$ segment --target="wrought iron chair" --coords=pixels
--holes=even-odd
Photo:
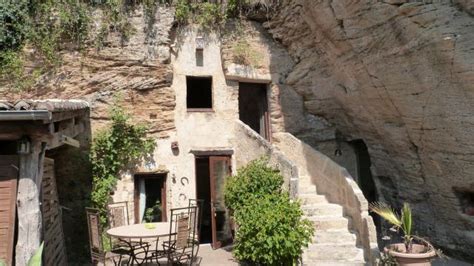
[[[163,243],[163,251],[167,258],[169,263],[177,263],[182,264],[183,261],[188,261],[190,266],[195,260],[197,255],[196,251],[199,245],[199,242],[197,238],[198,217],[198,206],[190,206],[188,207],[171,209],[170,230],[169,235],[169,239]]]
[[[92,208],[86,208],[87,221],[88,225],[89,243],[90,247],[91,259],[93,265],[97,265],[99,262],[105,264],[105,260],[112,259],[115,265],[121,265],[122,259],[125,256],[130,257],[130,250],[123,248],[113,248],[110,252],[105,252],[102,238],[103,232],[100,223],[99,210]],[[118,256],[118,262],[115,260]]]
[[[118,202],[112,203],[107,205],[108,221],[110,228],[129,225],[128,201]],[[125,243],[122,239],[112,238],[110,240],[113,248],[131,248],[135,249],[139,248],[148,249],[149,244],[140,240],[135,240],[129,239]]]
[[[197,215],[196,220],[197,218],[196,225],[196,237],[195,239],[196,243],[196,247],[194,257],[196,258],[199,251],[200,243],[201,239],[200,238],[201,229],[202,217],[203,214],[202,213],[204,204],[204,200],[200,199],[189,199],[189,207],[196,206],[197,208]]]
[[[124,202],[120,202],[112,203],[107,206],[109,225],[111,228],[116,227],[122,226],[129,225],[128,201],[122,201]]]

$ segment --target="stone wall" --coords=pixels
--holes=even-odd
[[[439,247],[449,254],[472,260],[474,245],[474,217],[464,214],[461,203],[454,190],[461,189],[471,191],[474,171],[474,107],[474,41],[474,23],[470,1],[433,1],[342,1],[283,0],[270,22],[265,24],[274,37],[286,47],[295,65],[284,81],[302,97],[304,108],[311,114],[326,120],[343,133],[347,140],[362,139],[367,144],[371,158],[374,177],[380,199],[398,208],[402,202],[410,202],[414,209],[414,229],[422,236],[428,237]],[[285,121],[288,126],[293,121]]]

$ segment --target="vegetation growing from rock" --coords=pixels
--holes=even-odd
[[[282,191],[283,177],[277,169],[269,167],[266,160],[261,159],[250,162],[246,167],[239,169],[237,175],[229,178],[226,182],[224,195],[226,204],[234,214],[238,228],[235,241],[234,254],[237,259],[261,265],[293,265],[301,255],[304,247],[307,247],[314,232],[311,222],[302,218],[303,214],[299,202],[292,202],[287,193]]]
[[[147,128],[142,125],[134,125],[129,122],[130,117],[119,107],[114,107],[111,111],[111,126],[97,133],[92,143],[90,160],[92,164],[93,178],[93,186],[91,196],[93,205],[101,211],[101,221],[104,225],[106,221],[106,207],[110,198],[110,194],[113,190],[119,177],[120,171],[124,169],[133,162],[137,162],[153,152],[156,144],[152,138],[146,137]]]

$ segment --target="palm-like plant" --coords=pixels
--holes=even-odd
[[[412,253],[412,245],[414,237],[412,234],[412,225],[413,227],[412,213],[411,209],[408,203],[404,203],[404,204],[401,210],[401,216],[398,215],[393,208],[388,205],[384,203],[378,202],[373,203],[369,204],[369,209],[379,215],[384,219],[393,225],[395,229],[403,231],[403,235],[404,243],[407,253]]]

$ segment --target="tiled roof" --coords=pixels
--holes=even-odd
[[[89,103],[85,101],[81,100],[73,100],[51,99],[45,100],[28,100],[8,101],[4,101],[0,100],[0,111],[16,111],[27,110],[31,111],[40,110],[46,110],[51,112],[70,111],[85,109],[89,108]]]

